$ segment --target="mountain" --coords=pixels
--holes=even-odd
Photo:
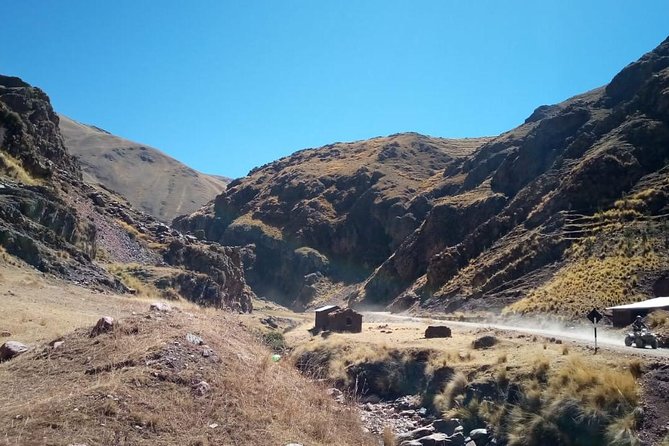
[[[577,317],[585,307],[635,301],[667,287],[669,191],[669,40],[624,69],[607,85],[555,105],[538,107],[522,125],[495,138],[452,140],[405,134],[305,150],[252,171],[247,177],[233,181],[214,203],[189,216],[176,219],[175,227],[224,244],[248,245],[247,262],[248,281],[257,291],[299,308],[339,291],[337,297],[356,303],[400,309],[425,307],[444,311],[492,309],[514,312],[555,312]]]
[[[487,138],[455,140],[443,139],[408,133],[351,143],[336,143],[317,149],[304,150],[251,171],[247,177],[231,182],[226,192],[218,197],[213,204],[189,217],[178,218],[174,223],[175,227],[224,244],[253,245],[252,253],[247,261],[247,278],[258,293],[270,295],[282,302],[296,306],[310,303],[320,287],[329,290],[328,281],[356,282],[364,279],[398,247],[408,235],[417,229],[429,210],[429,194],[440,181],[444,171],[456,172]]]
[[[116,193],[86,182],[79,162],[66,148],[60,130],[60,119],[52,108],[48,97],[43,91],[24,82],[19,78],[0,75],[0,254],[7,253],[42,272],[101,291],[110,290],[172,299],[182,297],[205,305],[228,308],[240,311],[251,311],[253,294],[245,283],[241,249],[207,245],[187,237],[134,207]],[[156,153],[147,151],[147,157]]]
[[[198,209],[224,190],[228,179],[218,176],[204,174],[194,170],[156,149],[115,136],[99,128],[80,123],[60,114],[59,127],[66,147],[70,154],[76,156],[81,164],[84,175],[89,182],[96,182],[123,195],[132,205],[164,222],[169,222],[177,216],[191,213]]]

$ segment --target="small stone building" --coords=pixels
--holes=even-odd
[[[329,305],[315,309],[315,332],[324,331],[349,332],[358,333],[362,331],[362,315],[349,308],[342,309],[338,306],[334,305]]]
[[[340,309],[340,307],[336,305],[328,305],[315,309],[315,329],[317,332],[327,330],[328,322],[328,315],[331,313]]]
[[[611,311],[612,318],[612,322],[615,327],[621,327],[629,325],[633,322],[636,316],[640,316],[644,317],[651,312],[657,310],[665,310],[669,311],[669,297],[658,297],[655,298],[629,304],[610,307],[606,308]]]

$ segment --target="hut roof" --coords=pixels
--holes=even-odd
[[[658,308],[669,307],[669,297],[658,297],[651,299],[633,303],[605,308],[608,310],[629,309],[643,309]]]
[[[327,305],[316,309],[315,308],[315,312],[320,312],[338,309],[340,307],[336,305]]]

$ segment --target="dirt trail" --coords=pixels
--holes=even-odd
[[[478,322],[444,321],[428,318],[397,314],[392,314],[388,312],[363,312],[365,322],[406,322],[427,325],[442,324],[473,329],[491,329],[503,331],[511,331],[570,341],[583,345],[589,345],[594,347],[594,332],[592,326],[578,325],[566,327],[554,322],[539,321],[525,318],[515,324],[507,322],[502,323],[492,322]],[[624,333],[620,331],[598,326],[597,333],[598,347],[606,350],[621,351],[631,354],[639,354],[650,357],[669,358],[669,349],[639,349],[624,346]]]

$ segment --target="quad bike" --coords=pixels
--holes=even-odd
[[[630,346],[634,343],[637,348],[645,348],[647,345],[654,349],[658,348],[658,339],[653,333],[646,329],[639,330],[634,330],[629,332],[626,336],[624,341],[626,346]]]

